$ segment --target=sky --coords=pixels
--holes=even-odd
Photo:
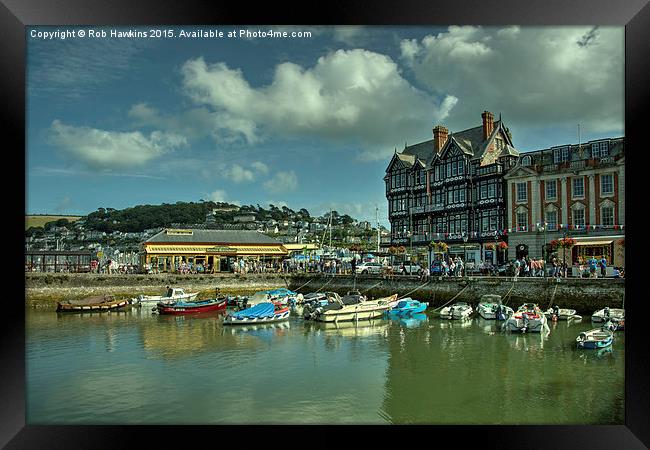
[[[138,205],[213,200],[245,205],[283,206],[320,216],[332,209],[388,227],[384,175],[394,151],[432,138],[432,127],[444,124],[452,133],[481,125],[481,112],[489,110],[511,130],[515,147],[522,152],[624,135],[624,27],[604,27],[356,26],[220,26],[192,27],[27,27],[26,213],[85,215],[101,207],[122,209]],[[269,30],[287,35],[270,36]]]

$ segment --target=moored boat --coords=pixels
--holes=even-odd
[[[577,347],[587,349],[596,349],[608,347],[613,343],[613,332],[602,328],[596,328],[585,332],[581,332],[576,339]]]
[[[481,299],[477,307],[477,311],[480,316],[484,319],[489,320],[505,320],[514,313],[514,310],[510,307],[501,304],[500,300],[500,296],[494,296],[499,298],[497,301],[490,301],[484,297],[489,297],[485,294]]]
[[[250,308],[227,314],[224,319],[224,325],[235,325],[269,323],[279,322],[289,319],[290,311],[289,307],[282,305],[278,302],[262,302]]]
[[[160,303],[170,303],[176,301],[191,301],[195,300],[199,292],[187,293],[182,288],[169,288],[161,295],[140,295],[132,299],[131,301],[133,305],[154,306]]]
[[[547,320],[546,318],[537,305],[532,303],[525,303],[511,316],[506,321],[504,325],[507,330],[514,332],[541,332],[546,329],[548,329]]]
[[[606,322],[609,320],[615,321],[613,320],[619,321],[624,320],[625,316],[625,309],[613,308],[606,307],[593,313],[591,317],[592,322],[600,323],[601,322]]]
[[[367,301],[366,297],[358,293],[350,293],[329,304],[315,309],[309,316],[305,318],[323,322],[331,322],[352,321],[367,320],[381,317],[390,307],[389,303],[394,302],[397,298],[397,294],[387,297]]]
[[[187,302],[189,301],[159,302],[156,308],[159,314],[170,314],[174,315],[185,314],[200,313],[218,311],[225,311],[227,306],[227,300],[224,298],[219,298],[213,299]]]
[[[453,319],[458,320],[467,319],[473,312],[473,308],[468,303],[464,302],[457,302],[450,306],[445,307],[440,310],[440,317],[444,319]]]
[[[126,299],[115,299],[115,297],[111,295],[100,295],[96,296],[91,296],[81,299],[61,301],[57,303],[57,312],[96,312],[122,309],[131,305],[130,300]]]
[[[394,307],[388,311],[388,316],[403,316],[420,313],[426,310],[427,304],[408,297],[398,301]]]
[[[554,316],[558,320],[569,320],[573,318],[576,314],[576,309],[560,308],[556,306],[551,308],[544,312],[545,317],[552,320]]]

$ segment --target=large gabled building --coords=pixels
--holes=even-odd
[[[501,119],[495,122],[493,113],[484,110],[482,117],[482,125],[454,133],[442,126],[433,127],[433,139],[410,146],[406,146],[402,152],[396,151],[386,170],[385,179],[389,218],[391,225],[391,245],[408,247],[416,260],[423,262],[429,259],[428,245],[432,240],[447,242],[450,255],[466,256],[468,261],[490,260],[497,262],[497,252],[485,250],[484,244],[506,239],[499,232],[505,228],[506,216],[505,186],[503,176],[516,163],[519,153],[514,146],[510,132]]]

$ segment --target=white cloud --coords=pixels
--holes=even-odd
[[[264,183],[264,187],[268,190],[272,192],[277,193],[296,190],[298,184],[298,180],[296,175],[294,171],[281,171],[276,173],[276,175],[269,180]]]
[[[254,180],[254,175],[252,171],[244,168],[238,164],[235,164],[226,174],[227,177],[236,183],[249,182]]]
[[[218,189],[207,195],[208,200],[210,200],[216,202],[224,202],[237,205],[238,206],[242,205],[241,204],[240,202],[236,200],[232,200],[228,199],[228,196],[225,190],[219,189]]]
[[[147,136],[138,131],[128,132],[109,131],[85,127],[76,127],[64,124],[58,120],[54,120],[50,128],[49,135],[51,142],[69,156],[93,169],[109,169],[130,168],[136,166],[141,166],[177,148],[187,144],[186,139],[176,134],[154,131]]]
[[[270,171],[267,165],[259,161],[254,161],[251,165],[255,171],[256,171],[261,174],[266,174]]]
[[[365,152],[375,148],[381,153],[379,157],[385,157],[393,151],[393,147],[414,136],[420,136],[435,122],[445,119],[454,103],[454,98],[443,96],[438,100],[412,86],[400,73],[398,65],[388,56],[360,49],[346,51],[339,50],[320,57],[314,67],[306,68],[287,61],[276,66],[272,82],[266,86],[254,87],[249,84],[241,70],[229,68],[224,62],[208,63],[202,58],[187,61],[182,68],[183,86],[188,96],[198,105],[207,106],[219,116],[219,129],[214,132],[220,135],[225,134],[231,138],[237,136],[249,143],[256,143],[270,136],[288,138],[306,136],[344,142]]]
[[[498,114],[503,113],[504,122],[512,128],[559,127],[576,127],[577,122],[594,132],[623,131],[624,45],[624,27],[509,27],[505,28],[451,27],[444,32],[427,36],[420,41],[403,40],[401,44],[402,59],[409,65],[418,80],[437,94],[458,97],[458,102],[449,117],[448,128],[459,130],[480,124],[480,113],[486,109]],[[516,145],[519,137],[515,131],[514,137]]]

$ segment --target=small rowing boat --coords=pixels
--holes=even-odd
[[[580,333],[576,340],[578,348],[589,349],[598,349],[607,347],[611,345],[613,341],[613,332],[602,328],[598,328]]]
[[[130,306],[130,301],[127,299],[116,299],[111,295],[100,295],[98,296],[92,296],[81,299],[73,300],[66,300],[57,303],[57,312],[97,312],[115,310],[124,308]]]

